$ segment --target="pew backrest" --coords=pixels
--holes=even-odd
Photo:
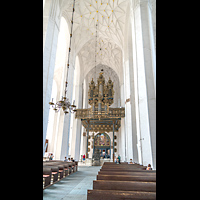
[[[156,182],[156,177],[154,176],[136,176],[130,175],[132,176],[128,175],[103,175],[99,174],[98,176],[97,174],[97,180],[107,180],[122,181],[136,181],[151,182]]]
[[[150,173],[147,171],[140,171],[134,172],[120,171],[115,172],[117,171],[99,171],[98,174],[105,175],[114,175],[112,176],[117,175],[128,175],[132,176],[130,175],[147,176],[156,176],[156,173]]]
[[[93,183],[93,189],[109,190],[113,190],[130,191],[141,191],[152,192],[156,192],[156,182],[151,182],[133,181],[120,181],[102,180],[94,180]]]

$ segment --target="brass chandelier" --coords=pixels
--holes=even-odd
[[[70,103],[69,98],[66,97],[67,90],[67,86],[68,82],[66,80],[65,85],[65,96],[62,96],[60,101],[59,99],[59,101],[55,103],[54,104],[53,99],[52,97],[52,101],[48,103],[52,106],[53,109],[56,113],[60,111],[61,107],[63,111],[66,114],[70,112],[73,113],[77,111],[76,109],[75,100],[74,100],[73,104]],[[67,72],[67,76],[66,76],[68,79],[69,63],[70,59],[71,45],[72,34],[73,26],[73,19],[75,8],[75,0],[74,0],[73,5],[72,17],[71,24],[70,42],[69,46],[68,61],[67,68],[68,68]]]

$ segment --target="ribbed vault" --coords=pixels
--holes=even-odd
[[[98,22],[99,33],[99,37],[103,38],[108,39],[122,48],[123,46],[124,28],[126,19],[125,18],[126,11],[129,1],[130,0],[96,0],[98,1],[90,0],[76,0],[75,4],[75,8],[73,30],[73,35],[76,39],[75,43],[76,53],[79,48],[81,43],[83,45],[88,41],[95,36],[96,29],[96,25]],[[65,0],[62,4],[62,14],[66,19],[70,28],[70,22],[72,14],[73,0]]]
[[[81,68],[85,76],[94,66],[96,66],[99,64],[108,66],[112,68],[117,74],[121,80],[123,72],[122,67],[122,52],[124,40],[124,33],[126,21],[126,14],[129,0],[75,0],[75,9],[73,23],[72,43],[73,47],[72,49],[72,53],[78,55],[81,60]],[[70,21],[72,16],[73,0],[63,0],[61,7],[62,7],[62,15],[66,20],[68,24],[68,28],[72,26]],[[96,44],[96,34],[97,36],[97,47]],[[96,64],[95,61],[95,51],[96,53]]]

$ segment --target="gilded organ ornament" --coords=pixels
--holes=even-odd
[[[99,72],[99,77],[97,80],[97,84],[94,83],[93,78],[89,86],[88,97],[89,103],[91,106],[90,112],[93,116],[94,114],[98,115],[99,120],[100,119],[102,115],[110,113],[109,112],[109,106],[113,104],[113,99],[114,95],[113,84],[112,80],[109,77],[109,80],[107,84],[105,83],[105,79],[103,76],[103,72],[101,72],[100,74]]]
[[[105,132],[112,132],[114,126],[114,132],[117,132],[121,125],[121,118],[126,116],[125,115],[125,109],[124,107],[116,108],[110,108],[110,107],[114,102],[114,92],[113,85],[114,85],[113,81],[112,81],[109,76],[109,80],[106,82],[102,72],[101,71],[97,80],[96,85],[93,79],[93,77],[89,84],[88,97],[88,102],[91,107],[86,109],[77,109],[75,117],[81,119],[83,127],[84,126],[87,130],[89,126],[89,131],[94,132],[104,133]]]

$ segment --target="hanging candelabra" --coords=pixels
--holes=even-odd
[[[75,101],[74,99],[73,104],[70,103],[69,98],[66,97],[67,91],[67,85],[68,83],[66,79],[65,86],[65,96],[62,96],[60,101],[59,99],[59,101],[55,103],[54,104],[53,99],[52,97],[52,101],[48,103],[52,106],[52,107],[55,112],[59,112],[62,107],[63,112],[66,114],[70,112],[73,113],[77,111],[76,108]],[[66,76],[68,80],[69,63],[70,59],[71,45],[72,34],[73,26],[73,19],[75,8],[75,0],[74,0],[73,5],[72,17],[71,24],[70,42],[69,47],[68,58],[67,69],[68,67],[67,72],[67,76]]]

